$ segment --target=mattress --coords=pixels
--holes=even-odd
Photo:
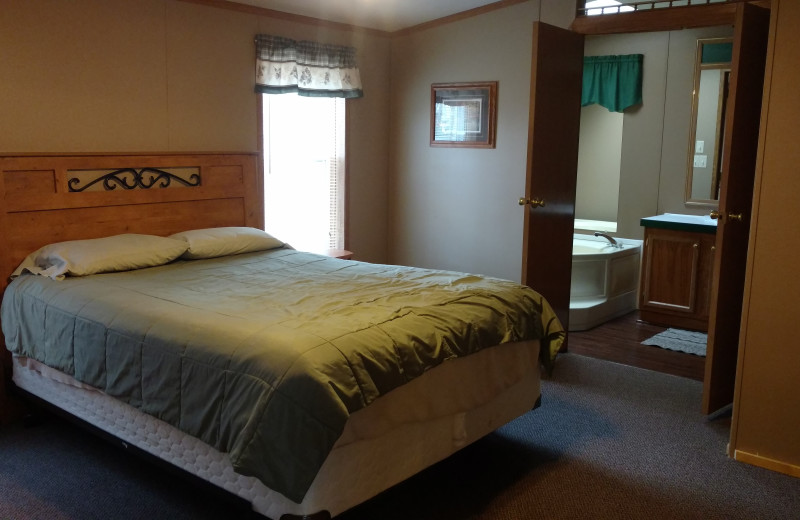
[[[284,249],[203,260],[176,262],[158,267],[54,281],[40,276],[24,275],[10,284],[3,299],[3,328],[8,348],[17,355],[35,359],[171,425],[228,454],[237,473],[253,476],[300,504],[333,447],[342,439],[350,416],[429,371],[502,344],[545,338],[543,319],[555,317],[541,296],[528,288],[507,281],[466,274],[344,261]],[[453,382],[464,394],[471,390],[466,378]],[[427,395],[409,408],[426,408]]]
[[[42,363],[23,356],[14,356],[14,381],[16,385],[130,444],[138,447],[251,503],[254,511],[274,519],[286,514],[304,515],[327,511],[335,516],[422,470],[533,408],[539,396],[538,341],[508,343],[445,363],[379,398],[371,405],[351,415],[342,434],[326,459],[302,502],[298,504],[266,486],[259,479],[236,473],[226,454],[164,422]]]

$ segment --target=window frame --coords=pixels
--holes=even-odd
[[[344,249],[352,251],[350,240],[350,158],[351,148],[350,144],[351,128],[351,107],[349,102],[345,101],[345,141],[344,145],[345,155],[344,161],[343,198],[343,239]],[[256,150],[259,154],[258,167],[259,173],[258,177],[259,183],[258,188],[263,195],[266,172],[264,168],[265,161],[264,138],[264,94],[255,92],[257,100],[257,141]],[[262,215],[266,212],[263,203],[260,209]]]

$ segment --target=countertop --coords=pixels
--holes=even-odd
[[[716,234],[717,221],[712,219],[707,215],[692,215],[665,213],[665,214],[649,217],[641,218],[640,225],[646,227],[685,231],[689,231]]]

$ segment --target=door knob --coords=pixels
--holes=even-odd
[[[519,205],[524,206],[522,205],[530,204],[532,208],[543,207],[545,206],[545,202],[541,199],[534,198],[530,199],[526,198],[519,198]]]
[[[728,213],[727,216],[728,221],[732,221],[743,222],[743,213]],[[711,219],[716,220],[721,219],[722,215],[718,210],[712,210],[709,215]]]

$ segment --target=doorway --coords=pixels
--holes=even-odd
[[[724,131],[723,175],[717,216],[720,223],[716,238],[717,253],[714,260],[709,327],[709,344],[703,395],[703,412],[708,414],[732,402],[742,298],[739,293],[744,285],[744,270],[752,195],[752,184],[757,148],[761,92],[770,14],[770,10],[738,2],[733,13],[708,5],[705,12],[721,22],[734,21],[735,32],[731,67],[732,77]],[[533,107],[553,101],[559,97],[541,98],[537,89],[539,72],[536,49],[542,46],[537,34],[538,21],[534,26],[534,58],[532,74],[530,136],[541,135],[546,125],[535,118]],[[686,26],[686,18],[675,11],[673,17],[666,8],[663,13],[643,13],[643,19],[651,21],[654,29],[664,31]],[[538,232],[531,225],[530,211],[526,213],[523,246],[523,282],[526,274],[533,271],[529,253],[536,244],[529,239]],[[535,147],[529,144],[529,160],[526,193],[525,203],[539,202],[532,192],[531,178],[544,175],[535,167],[539,156]],[[572,174],[573,197],[560,203],[562,213],[574,213],[574,182],[578,172],[576,167]],[[569,284],[561,284],[551,290],[558,299],[569,293]],[[560,124],[577,130],[579,123],[569,116],[569,122]],[[697,15],[704,6],[683,8],[683,14],[692,9]],[[637,32],[643,27],[632,23],[628,31]],[[672,156],[659,152],[662,162]],[[575,25],[586,29],[586,23],[576,21]],[[561,86],[572,89],[575,85],[564,82]],[[559,247],[553,256],[563,257]],[[661,195],[657,188],[655,198],[660,201]],[[746,70],[748,74],[737,74],[737,70]],[[760,69],[762,74],[752,74]],[[733,240],[734,232],[739,239]]]
[[[686,203],[685,191],[692,110],[692,95],[697,41],[703,38],[732,37],[733,29],[730,25],[679,30],[586,36],[585,55],[611,55],[644,54],[643,103],[616,113],[598,105],[582,107],[578,178],[576,193],[576,234],[591,234],[595,231],[605,232],[618,239],[641,240],[645,237],[639,219],[666,213],[706,215],[715,207]],[[638,313],[634,311],[587,331],[573,332],[574,351],[636,366],[702,380],[704,357],[639,344],[644,340],[667,328],[638,322]],[[608,335],[616,345],[604,345],[591,337],[596,334]]]

